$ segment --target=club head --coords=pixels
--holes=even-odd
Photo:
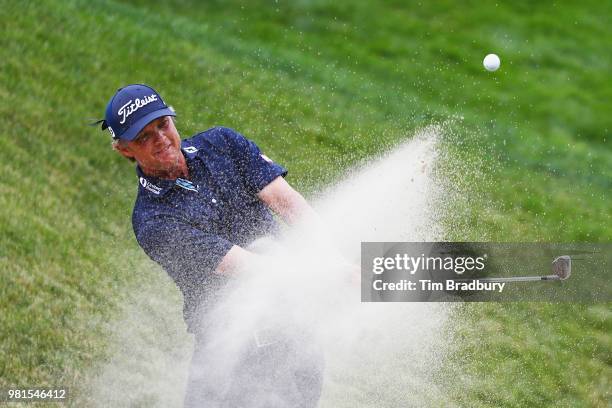
[[[557,276],[561,280],[565,280],[569,278],[571,274],[571,258],[567,255],[563,255],[565,256],[560,256],[556,258],[552,261],[552,267],[551,267],[553,275]]]

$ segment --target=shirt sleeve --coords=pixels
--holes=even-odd
[[[143,228],[140,228],[136,235],[137,240],[147,255],[164,268],[177,284],[185,289],[191,289],[183,286],[198,285],[206,283],[221,261],[234,244],[227,240],[216,235],[204,232],[172,217],[157,217],[146,222]]]
[[[230,151],[233,159],[237,164],[248,188],[255,194],[262,190],[263,188],[279,176],[286,176],[287,170],[282,166],[274,162],[262,153],[259,148],[254,142],[249,140],[239,133],[229,128],[223,128],[225,137],[230,147]]]

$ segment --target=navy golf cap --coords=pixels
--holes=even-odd
[[[119,89],[109,102],[106,109],[105,119],[101,121],[103,130],[108,129],[113,139],[129,141],[134,140],[138,134],[147,124],[156,119],[163,116],[176,116],[174,110],[170,107],[166,105],[160,95],[152,88],[146,85],[140,84],[132,84]]]

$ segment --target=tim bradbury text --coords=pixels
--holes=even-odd
[[[459,290],[464,291],[495,291],[502,292],[506,283],[494,282],[482,282],[478,280],[467,282],[459,282],[452,280],[446,280],[445,283],[439,282],[434,282],[430,280],[424,280],[412,281],[403,279],[396,282],[385,282],[382,280],[378,279],[373,281],[373,289],[377,291],[414,291],[418,290],[427,291],[455,291]]]

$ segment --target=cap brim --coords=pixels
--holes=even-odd
[[[168,108],[164,108],[150,113],[140,119],[129,127],[119,138],[119,139],[127,141],[131,141],[135,139],[141,130],[145,127],[151,122],[156,119],[163,116],[176,116],[176,113],[172,109]]]

